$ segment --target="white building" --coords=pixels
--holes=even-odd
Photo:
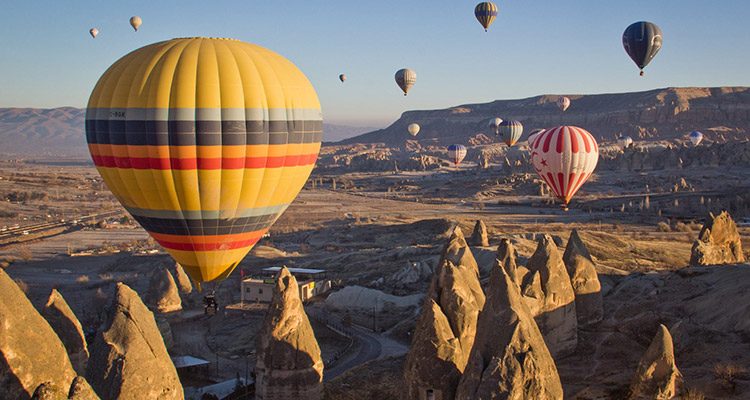
[[[244,302],[270,302],[272,298],[273,288],[275,284],[275,277],[281,267],[271,267],[263,269],[263,275],[256,277],[246,278],[242,281],[241,288],[241,300]],[[299,286],[299,293],[301,301],[305,301],[310,298],[331,290],[331,282],[326,277],[326,271],[318,269],[292,268],[287,268],[292,275],[296,278]]]

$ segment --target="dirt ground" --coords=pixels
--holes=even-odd
[[[316,185],[308,184],[270,231],[271,237],[261,241],[222,284],[205,284],[205,291],[216,290],[222,309],[215,317],[203,316],[201,292],[184,298],[184,310],[168,317],[174,344],[170,349],[173,355],[192,355],[212,362],[203,375],[186,378],[186,385],[199,385],[249,374],[254,364],[254,341],[265,314],[264,306],[239,305],[240,271],[252,276],[267,267],[283,265],[327,270],[335,289],[348,285],[371,286],[390,294],[402,295],[425,292],[425,281],[406,287],[372,283],[387,278],[410,262],[435,259],[454,224],[470,235],[476,220],[484,220],[490,232],[490,247],[472,249],[487,276],[499,238],[510,237],[516,242],[522,265],[535,249],[534,233],[547,233],[559,237],[563,246],[573,228],[578,230],[601,269],[608,319],[591,332],[582,332],[578,354],[557,363],[568,398],[615,398],[627,385],[652,333],[648,330],[659,320],[671,327],[683,320],[682,343],[708,336],[705,349],[715,355],[710,360],[677,345],[678,366],[685,371],[687,381],[714,398],[740,398],[749,385],[741,373],[733,392],[718,386],[712,372],[716,364],[734,362],[750,366],[750,360],[734,354],[747,354],[748,340],[741,334],[713,329],[708,322],[693,326],[677,299],[677,291],[698,292],[675,277],[688,263],[691,247],[706,212],[727,203],[720,170],[687,171],[689,187],[670,192],[678,172],[619,173],[603,172],[584,185],[578,202],[568,211],[562,211],[548,195],[541,195],[532,175],[521,173],[504,177],[490,171],[475,171],[470,164],[458,169],[444,168],[427,172],[352,172],[313,174]],[[99,315],[118,280],[124,282],[144,296],[153,270],[172,259],[163,252],[143,255],[128,251],[77,257],[66,256],[70,248],[118,248],[122,245],[149,238],[141,228],[79,230],[20,245],[0,247],[0,261],[12,262],[6,272],[22,281],[32,302],[41,308],[53,287],[61,292],[86,328],[96,328]],[[94,210],[110,207],[108,194],[95,179],[95,169],[83,166],[36,166],[31,170],[0,164],[0,195],[16,189],[41,191],[41,181],[57,175],[61,187],[46,190],[53,198],[82,191],[92,198],[80,200]],[[385,359],[354,370],[327,384],[328,398],[376,398],[354,388],[363,382],[397,382],[403,360]],[[46,209],[34,199],[26,204],[7,202],[0,210],[19,215],[1,220],[0,224],[30,223],[28,218],[46,218]],[[348,340],[313,321],[324,359],[349,345]],[[408,345],[413,321],[394,321],[388,336]],[[654,298],[662,298],[656,317],[647,317]],[[652,284],[670,289],[653,295],[642,288]],[[741,226],[743,245],[750,250],[749,228]],[[80,176],[84,180],[63,180],[60,176]],[[64,203],[53,211],[59,214],[71,204]],[[734,174],[723,183],[738,182]],[[642,330],[627,330],[642,323]],[[661,221],[669,230],[656,226]]]

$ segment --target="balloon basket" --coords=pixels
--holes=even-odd
[[[567,204],[561,204],[560,207],[561,210],[564,211],[568,211],[569,209]]]

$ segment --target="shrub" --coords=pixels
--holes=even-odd
[[[104,273],[103,274],[99,274],[99,278],[104,281],[107,282],[111,281],[113,280],[113,276],[112,274]]]
[[[692,231],[690,227],[686,224],[682,222],[677,222],[674,227],[673,230],[673,231],[678,232],[690,232]]]
[[[701,392],[696,389],[692,388],[687,388],[684,393],[682,393],[681,399],[684,400],[705,400],[705,395]]]
[[[657,224],[657,231],[660,232],[671,232],[671,229],[668,223],[662,221]]]
[[[714,368],[714,375],[717,379],[724,390],[731,392],[735,392],[738,375],[746,371],[745,369],[730,363],[724,365],[720,364],[716,364]]]
[[[89,282],[89,277],[86,275],[80,275],[76,280],[77,283],[84,283]]]
[[[23,281],[19,278],[15,278],[14,281],[17,285],[25,294],[28,293],[28,285]]]

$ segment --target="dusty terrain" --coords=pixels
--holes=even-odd
[[[184,378],[185,385],[198,386],[251,373],[254,362],[254,342],[265,312],[263,305],[239,304],[240,269],[250,276],[271,265],[326,269],[335,289],[357,285],[397,296],[425,293],[430,277],[406,283],[399,280],[399,272],[415,262],[434,267],[449,230],[457,223],[469,235],[477,219],[483,219],[489,230],[491,246],[471,248],[486,281],[499,238],[511,237],[519,252],[521,266],[536,248],[536,233],[551,233],[563,247],[572,229],[577,228],[596,261],[604,293],[605,320],[582,333],[577,353],[557,362],[567,398],[616,398],[625,392],[637,364],[659,322],[670,328],[675,338],[677,363],[688,384],[712,398],[745,398],[750,386],[746,372],[736,372],[731,385],[714,375],[715,366],[750,366],[747,336],[738,316],[707,320],[711,304],[717,307],[733,298],[743,282],[750,282],[748,266],[685,269],[704,214],[730,202],[738,194],[748,193],[750,165],[737,164],[731,169],[699,165],[682,169],[671,168],[631,171],[602,168],[584,185],[571,211],[561,211],[536,177],[519,166],[515,172],[500,162],[480,171],[471,160],[457,168],[441,166],[428,171],[354,171],[324,163],[271,230],[271,236],[258,244],[225,282],[206,285],[205,291],[216,290],[222,311],[214,317],[203,316],[201,293],[195,293],[183,303],[184,311],[168,315],[174,344],[169,348],[173,355],[189,354],[212,362],[204,374]],[[96,327],[101,310],[117,281],[123,281],[144,296],[154,269],[171,258],[154,246],[143,229],[112,217],[103,229],[97,223],[0,247],[0,261],[11,264],[6,269],[10,276],[22,280],[33,303],[41,307],[53,287],[62,293],[87,330]],[[48,197],[0,203],[6,216],[0,225],[24,227],[40,221],[120,209],[90,165],[0,164],[0,197],[12,192],[44,192]],[[371,339],[385,344],[370,356],[380,358],[327,383],[329,398],[380,398],[385,393],[397,393],[405,349],[418,315],[419,305],[371,304],[364,308],[330,309],[322,298],[307,305],[309,311],[351,321],[375,332]],[[350,367],[365,342],[354,343],[317,322],[312,323],[325,360],[349,349],[339,363]],[[739,223],[745,249],[750,249],[750,229]],[[733,216],[740,223],[748,208],[734,206]],[[93,250],[91,255],[69,257],[70,250]],[[748,305],[740,299],[734,302],[743,310]],[[326,148],[330,154],[350,150]]]

